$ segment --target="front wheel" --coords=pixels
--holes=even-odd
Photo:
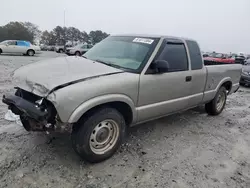
[[[76,124],[76,128],[73,129],[72,134],[72,144],[75,151],[85,160],[94,163],[103,161],[109,158],[114,154],[121,144],[125,136],[126,132],[126,128],[125,121],[123,117],[116,109],[108,107],[104,107],[106,108],[101,108],[97,110],[93,113],[87,117],[83,118]]]
[[[217,93],[213,100],[206,104],[205,107],[207,113],[211,115],[219,115],[223,110],[225,106],[227,97],[227,93],[226,88],[222,86]]]

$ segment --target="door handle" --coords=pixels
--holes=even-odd
[[[192,80],[192,76],[186,76],[186,82],[190,82]]]

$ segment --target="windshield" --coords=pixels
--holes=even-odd
[[[138,70],[143,67],[145,63],[148,59],[157,43],[158,39],[148,38],[141,38],[130,36],[110,36],[101,42],[97,44],[87,52],[83,56],[87,58],[96,61],[101,62],[105,62],[105,63],[118,68],[125,69],[134,70]]]

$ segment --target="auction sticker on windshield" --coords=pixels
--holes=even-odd
[[[136,38],[132,41],[135,42],[148,44],[152,44],[154,40],[145,38]]]

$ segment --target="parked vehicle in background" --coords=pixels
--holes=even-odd
[[[60,46],[55,46],[54,51],[58,53],[64,53],[64,46],[62,45]]]
[[[17,40],[7,40],[0,43],[0,54],[3,53],[8,53],[21,54],[25,55],[34,56],[34,54],[38,54],[41,53],[41,50],[39,46],[32,45],[31,43],[27,41]]]
[[[244,55],[240,54],[231,54],[231,58],[234,59],[236,64],[240,64],[244,65],[246,61],[246,57]]]
[[[71,48],[67,48],[66,50],[66,54],[69,55],[73,55],[80,56],[87,52],[89,49],[93,47],[93,45],[84,43],[85,44],[79,44],[76,46]]]
[[[208,57],[204,57],[204,60],[206,65],[213,64],[228,64],[235,63],[235,59],[231,58],[230,57],[229,55],[221,53],[214,53],[216,52],[209,54],[209,56]]]
[[[248,85],[249,87],[250,83],[250,59],[248,59],[245,64],[242,68],[242,70],[240,82],[241,85]]]
[[[64,46],[60,45],[62,46],[55,46],[54,51],[56,51],[58,53],[64,53]],[[66,49],[69,48],[73,47],[71,46],[73,45],[65,45]]]
[[[237,64],[204,66],[201,53],[198,44],[195,40],[174,37],[160,36],[123,35],[121,36],[110,36],[97,44],[81,57],[62,57],[24,66],[14,72],[14,78],[16,91],[15,95],[3,96],[3,103],[7,104],[12,112],[19,115],[24,128],[28,131],[71,131],[73,148],[84,159],[91,162],[100,162],[112,156],[121,144],[124,139],[128,127],[134,125],[188,109],[204,104],[208,114],[217,115],[221,113],[226,103],[227,95],[238,91],[242,65]]]

